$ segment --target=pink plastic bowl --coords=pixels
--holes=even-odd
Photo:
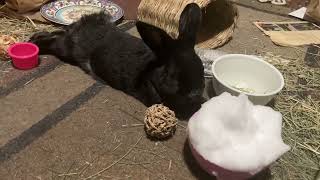
[[[8,53],[12,60],[14,66],[19,69],[26,70],[31,69],[37,66],[38,64],[38,59],[39,49],[35,44],[31,43],[17,43],[12,45],[11,45],[8,50]]]
[[[228,170],[219,166],[215,164],[210,162],[201,156],[193,147],[189,139],[189,143],[191,150],[192,153],[198,163],[203,169],[204,170],[211,175],[212,175],[216,176],[217,180],[244,180],[248,179],[253,176],[252,174],[245,172],[239,172]]]

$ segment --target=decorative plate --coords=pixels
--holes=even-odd
[[[112,18],[111,21],[114,22],[120,19],[124,14],[123,10],[116,4],[107,0],[58,0],[47,4],[43,5],[40,12],[43,17],[48,20],[59,24],[68,25],[79,19],[84,15],[91,14],[97,12],[104,11],[110,14]]]

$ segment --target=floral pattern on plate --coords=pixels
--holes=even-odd
[[[123,10],[116,4],[107,0],[59,0],[46,4],[41,8],[40,12],[42,16],[48,20],[59,24],[68,25],[77,20],[83,15],[93,13],[104,10],[106,12],[110,14],[112,18],[111,20],[114,22],[120,19],[124,14]]]

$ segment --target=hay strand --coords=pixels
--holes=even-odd
[[[111,164],[105,168],[104,168],[96,173],[85,178],[83,179],[85,180],[93,178],[98,176],[102,173],[106,171],[118,163],[126,157],[127,155],[131,153],[131,152],[137,145],[141,140],[143,136],[140,136],[140,137],[134,145],[121,157],[117,160],[115,161]]]

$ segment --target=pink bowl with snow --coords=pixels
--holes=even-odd
[[[12,45],[11,45],[8,50],[8,53],[12,60],[14,67],[15,67],[22,70],[26,70],[31,69],[37,66],[38,64],[38,59],[39,49],[35,44],[31,43],[16,43]]]
[[[211,175],[212,175],[216,176],[217,180],[245,180],[253,176],[253,175],[247,172],[237,172],[226,169],[219,166],[213,163],[212,163],[205,159],[194,149],[190,141],[189,142],[190,148],[193,155],[196,160],[203,170],[204,170]]]

